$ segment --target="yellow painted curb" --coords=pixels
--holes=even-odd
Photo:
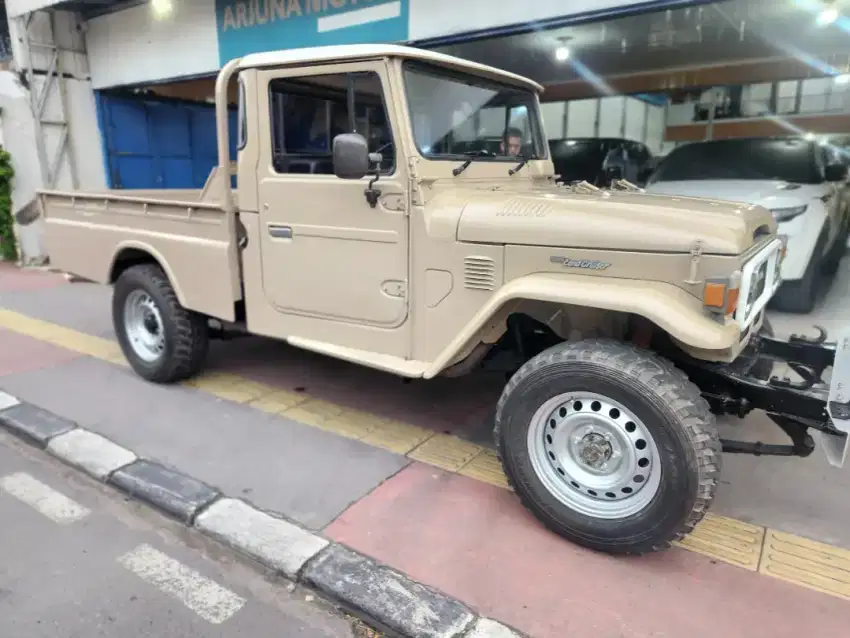
[[[284,390],[225,372],[209,372],[183,384],[212,395],[269,413],[277,414],[344,437],[357,440],[457,474],[510,490],[496,453],[475,443],[399,421],[388,419],[312,397],[308,394]],[[765,574],[830,595],[850,599],[850,551],[722,516],[708,514],[692,533],[675,545],[680,547],[748,570]],[[0,327],[85,355],[119,365],[128,366],[117,343],[0,308]]]

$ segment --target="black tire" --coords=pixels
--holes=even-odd
[[[154,264],[144,264],[129,268],[120,275],[114,286],[112,304],[113,326],[123,353],[133,369],[138,375],[151,382],[163,384],[179,382],[196,375],[203,365],[209,348],[209,332],[206,318],[182,307],[172,286],[161,268]],[[161,316],[165,338],[164,350],[160,356],[153,361],[147,361],[138,355],[131,344],[127,334],[124,317],[127,297],[135,290],[142,290],[150,296]]]
[[[530,360],[517,372],[504,389],[497,408],[495,438],[507,478],[526,508],[551,530],[565,538],[585,547],[614,554],[637,555],[664,549],[690,532],[706,513],[714,496],[721,465],[721,446],[714,417],[699,390],[670,362],[637,347],[610,340],[591,340],[554,346]],[[608,397],[626,407],[641,420],[654,439],[660,463],[660,482],[652,499],[640,510],[626,517],[613,519],[586,515],[567,505],[546,487],[534,468],[528,442],[533,415],[545,403],[560,394],[590,392]]]
[[[848,234],[850,230],[850,227],[846,221],[842,226],[842,228],[835,240],[834,244],[825,258],[823,263],[822,270],[826,275],[835,275],[839,269],[841,261],[847,251]]]
[[[772,304],[776,309],[786,312],[800,314],[807,314],[812,312],[816,303],[819,286],[818,287],[823,261],[817,257],[821,248],[821,242],[819,241],[801,280],[784,282],[772,299]]]

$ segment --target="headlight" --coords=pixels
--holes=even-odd
[[[807,205],[801,205],[801,206],[781,208],[771,209],[771,212],[774,218],[778,222],[785,222],[795,218],[804,213],[807,209]]]

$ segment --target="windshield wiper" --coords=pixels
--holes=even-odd
[[[509,170],[509,175],[511,176],[521,170],[530,160],[534,159],[538,159],[536,155],[532,153],[527,156],[525,155],[521,155],[519,156],[521,160],[519,164]]]
[[[463,154],[469,158],[458,167],[454,168],[452,172],[454,176],[459,176],[477,157],[494,157],[495,153],[482,149],[480,150]]]

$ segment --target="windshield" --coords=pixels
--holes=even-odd
[[[823,179],[815,160],[812,143],[802,139],[741,139],[737,140],[722,140],[689,144],[673,150],[661,163],[648,183],[691,180],[780,180],[799,183],[820,183]]]
[[[529,91],[495,83],[468,75],[461,75],[448,70],[407,62],[404,66],[405,83],[415,141],[420,152],[424,157],[436,159],[459,159],[471,154],[480,155],[475,161],[516,160],[517,156],[546,158],[535,94]]]

